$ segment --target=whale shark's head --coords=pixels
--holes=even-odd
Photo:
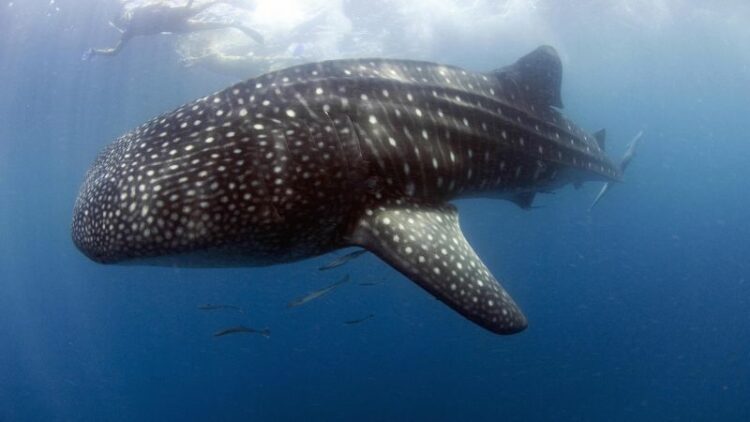
[[[88,258],[101,263],[133,263],[153,265],[194,264],[203,261],[207,265],[213,265],[208,258],[216,249],[236,244],[243,233],[236,228],[249,226],[252,219],[260,220],[262,210],[256,209],[249,198],[250,180],[245,183],[235,173],[239,167],[250,171],[253,166],[232,149],[218,149],[213,146],[223,137],[235,135],[230,126],[224,128],[206,117],[207,101],[203,99],[153,120],[119,138],[101,153],[87,173],[74,207],[72,233],[73,242]],[[238,259],[231,250],[218,254],[230,262]],[[206,252],[204,257],[189,259],[183,257],[198,251]]]
[[[331,157],[326,152],[316,156],[308,149],[309,132],[294,132],[290,122],[293,111],[283,107],[295,97],[278,89],[264,90],[266,78],[244,82],[184,105],[149,121],[120,137],[100,154],[86,175],[74,208],[72,235],[75,245],[95,262],[190,266],[251,266],[286,262],[330,251],[339,235],[340,223],[327,211],[317,211],[316,191],[298,186],[314,186],[337,172],[336,166],[324,167],[322,162]],[[293,168],[290,145],[300,148]],[[268,113],[261,119],[260,109]],[[269,114],[278,109],[278,116]]]
[[[125,135],[102,152],[88,171],[74,206],[72,230],[72,238],[78,249],[91,259],[100,263],[114,263],[139,255],[138,251],[144,248],[151,233],[143,224],[136,208],[138,196],[149,195],[146,191],[143,178],[132,164],[137,162],[128,159],[133,156],[128,144],[135,139],[130,135]],[[148,210],[140,209],[141,213],[148,214]]]

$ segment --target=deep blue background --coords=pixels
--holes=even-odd
[[[744,2],[655,2],[672,10],[667,19],[635,24],[601,2],[570,2],[566,8],[549,4],[532,10],[546,28],[485,44],[447,35],[431,59],[480,70],[503,66],[543,42],[558,47],[565,65],[563,96],[567,113],[588,129],[608,128],[608,149],[618,157],[631,135],[643,128],[647,136],[622,185],[617,185],[592,214],[585,211],[599,186],[592,185],[538,198],[542,208],[527,213],[504,201],[459,200],[462,226],[477,251],[523,308],[531,323],[524,333],[506,338],[490,334],[464,320],[370,255],[326,274],[315,269],[332,257],[261,269],[182,270],[99,266],[85,259],[71,244],[69,232],[72,205],[86,168],[105,144],[149,117],[228,85],[232,81],[179,67],[168,38],[137,40],[115,59],[80,62],[82,50],[114,39],[105,23],[114,9],[103,2],[84,0],[47,16],[48,2],[20,2],[12,8],[0,8],[0,420],[296,419],[360,420],[748,420],[750,416],[750,302],[748,198],[750,75],[750,12]],[[286,302],[348,274],[357,282],[385,280],[370,288],[352,283],[301,308],[285,309]],[[246,336],[211,337],[215,330],[239,323],[272,329],[272,337]],[[246,313],[198,311],[201,303],[231,303],[245,307]],[[351,327],[341,322],[374,313],[375,318]]]

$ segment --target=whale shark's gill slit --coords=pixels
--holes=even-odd
[[[336,130],[337,126],[334,121],[327,112],[324,111],[323,113],[330,124],[332,129],[339,153],[341,154],[342,160],[344,164],[346,177],[346,181],[353,181],[350,161],[343,144],[339,135],[339,131]]]
[[[489,330],[501,334],[512,334],[523,330],[527,325],[526,319],[518,307],[476,254],[461,232],[455,207],[448,205],[429,207],[397,201],[402,204],[388,204],[366,212],[353,232],[350,241],[354,244],[367,248],[429,292],[467,318]]]
[[[351,118],[348,114],[344,114],[351,132],[353,135],[360,159],[363,164],[368,163],[364,156],[362,149],[362,143],[360,135]]]

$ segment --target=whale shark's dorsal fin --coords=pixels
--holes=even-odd
[[[530,53],[522,57],[512,65],[491,72],[499,77],[510,77],[522,88],[528,100],[537,105],[563,107],[561,96],[562,68],[562,63],[555,49],[550,46],[541,46]]]
[[[527,325],[526,318],[512,299],[492,275],[464,237],[459,226],[456,209],[452,205],[430,206],[397,203],[368,210],[358,223],[351,236],[350,241],[368,249],[445,303],[472,321],[493,332],[501,334],[511,334],[523,330]]]
[[[531,100],[536,103],[561,108],[563,107],[561,96],[562,68],[561,61],[555,49],[550,46],[541,46],[532,52],[520,58],[513,66],[518,69],[522,83],[526,84],[529,88],[529,93]]]

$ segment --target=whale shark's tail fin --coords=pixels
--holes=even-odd
[[[643,135],[643,131],[639,131],[636,135],[631,141],[628,145],[626,152],[621,160],[620,167],[621,172],[624,172],[626,168],[635,155],[635,152],[640,141]]]
[[[366,211],[351,234],[349,241],[368,249],[430,293],[467,318],[486,329],[499,334],[514,334],[526,328],[528,322],[518,306],[490,272],[468,243],[460,229],[456,208],[450,205],[429,205],[409,204],[399,201]]]
[[[620,172],[623,174],[627,167],[634,157],[638,145],[643,135],[643,131],[639,131],[636,135],[631,141],[628,145],[627,149],[620,162]],[[613,182],[607,182],[602,188],[599,192],[590,206],[588,211],[591,211],[608,191],[610,187]]]

